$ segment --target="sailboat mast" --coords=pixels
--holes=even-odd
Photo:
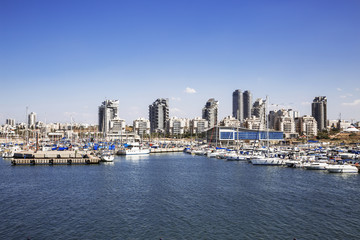
[[[270,148],[269,139],[269,132],[268,117],[268,96],[266,96],[265,112],[264,114],[265,114],[266,129],[267,135],[267,152],[269,155],[269,146]]]
[[[28,130],[28,123],[29,125],[28,116],[28,106],[26,106],[26,115],[25,119],[26,125],[25,123],[26,129],[26,144],[27,146],[29,141]]]

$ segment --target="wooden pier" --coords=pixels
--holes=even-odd
[[[32,158],[18,159],[13,159],[11,162],[12,165],[62,165],[83,164],[99,164],[100,162],[100,158],[94,157],[90,158],[50,158],[52,159],[44,158],[36,158],[30,159]]]
[[[61,165],[84,164],[98,164],[101,160],[99,157],[95,156],[91,153],[86,153],[82,151],[39,151],[35,152],[29,151],[21,151],[23,152],[18,152],[14,154],[14,158],[11,162],[12,165]]]

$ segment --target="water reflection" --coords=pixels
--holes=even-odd
[[[330,173],[326,171],[326,173],[333,176],[338,179],[347,179],[358,178],[359,176],[359,174],[357,173]]]
[[[148,160],[149,158],[149,154],[146,154],[142,155],[127,155],[120,158],[123,160],[134,162],[139,162],[143,160]]]
[[[108,166],[113,166],[114,164],[114,162],[101,162],[101,164]]]

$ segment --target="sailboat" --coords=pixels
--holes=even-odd
[[[285,161],[274,154],[270,154],[269,148],[269,130],[268,121],[267,116],[265,119],[266,123],[267,139],[266,138],[267,144],[267,152],[264,157],[263,155],[253,157],[250,162],[254,165],[270,165],[275,166],[284,165],[285,163]],[[266,99],[266,103],[265,116],[266,116],[268,102],[268,96]]]

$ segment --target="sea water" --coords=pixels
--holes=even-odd
[[[268,166],[254,166],[245,162],[233,162],[181,153],[140,156],[128,156],[116,157],[114,162],[96,165],[12,166],[10,160],[0,159],[0,239],[199,239],[360,239],[359,174],[331,174],[324,171],[315,171]]]

